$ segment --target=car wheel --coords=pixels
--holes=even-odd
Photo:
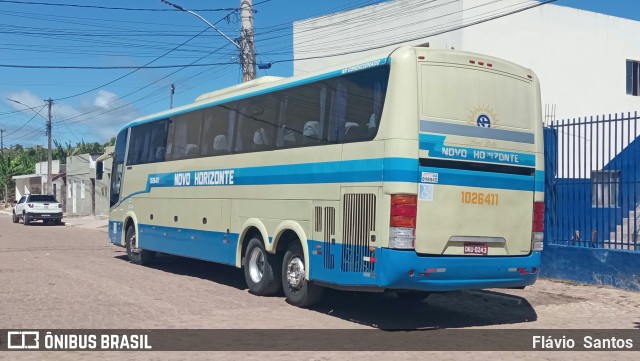
[[[299,243],[295,242],[290,245],[284,257],[282,267],[282,282],[285,295],[288,302],[296,306],[303,307],[309,307],[317,303],[321,298],[324,292],[324,288],[309,281],[304,277],[306,277],[304,253]]]
[[[245,254],[244,269],[245,279],[250,292],[256,295],[273,295],[280,291],[281,285],[280,277],[281,267],[280,260],[277,256],[268,254],[265,249],[261,240],[259,237],[254,236],[249,242]]]
[[[128,258],[130,262],[141,265],[145,265],[151,263],[155,257],[156,253],[152,251],[144,250],[137,247],[136,234],[134,226],[130,226],[127,230],[125,236],[125,245]]]
[[[31,221],[30,216],[28,214],[24,213],[23,214],[23,224],[25,225],[29,225]]]

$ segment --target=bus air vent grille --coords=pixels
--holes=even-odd
[[[345,194],[343,201],[343,233],[341,270],[344,272],[370,272],[374,271],[375,263],[364,260],[370,259],[371,253],[369,246],[369,241],[371,232],[375,231],[376,199],[376,194]]]

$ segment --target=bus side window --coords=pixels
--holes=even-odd
[[[174,128],[173,136],[172,159],[180,159],[197,157],[200,153],[199,148],[202,122],[203,118],[202,110],[184,114],[177,117]]]

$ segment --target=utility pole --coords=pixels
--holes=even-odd
[[[52,189],[52,107],[53,101],[50,97],[46,102],[48,103],[48,116],[46,128],[47,128],[48,144],[48,152],[47,173],[47,189],[45,194],[53,194]]]
[[[177,9],[191,14],[197,17],[235,46],[240,51],[240,55],[243,78],[243,82],[255,79],[256,75],[256,67],[254,41],[253,13],[252,4],[252,0],[241,0],[240,4],[241,8],[241,33],[240,44],[226,35],[203,17],[195,12],[184,8],[181,6],[170,2],[166,0],[159,0],[162,2]]]
[[[173,84],[171,84],[170,90],[171,88],[170,95],[170,109],[174,108],[173,107],[173,99],[175,92],[175,85]]]
[[[243,78],[243,82],[247,82],[256,78],[255,44],[254,43],[254,21],[252,5],[252,0],[241,0],[240,4],[241,14],[241,35],[240,46]]]

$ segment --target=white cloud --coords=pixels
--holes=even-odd
[[[53,121],[53,134],[55,139],[62,143],[69,142],[74,145],[81,139],[87,142],[105,142],[114,137],[121,126],[140,116],[139,110],[129,102],[120,98],[115,94],[105,90],[99,90],[92,99],[88,97],[80,99],[79,103],[73,104],[74,99],[55,101],[52,109]],[[28,91],[22,91],[8,94],[7,98],[17,101],[23,104],[7,100],[6,102],[12,109],[22,111],[28,107],[40,112],[43,117],[47,117],[47,112],[44,99]],[[26,115],[31,111],[27,110],[23,113]],[[26,138],[23,143],[28,144]]]
[[[107,91],[101,90],[99,90],[97,95],[94,101],[94,104],[96,107],[108,109],[109,108],[114,104],[117,99],[117,95]]]

